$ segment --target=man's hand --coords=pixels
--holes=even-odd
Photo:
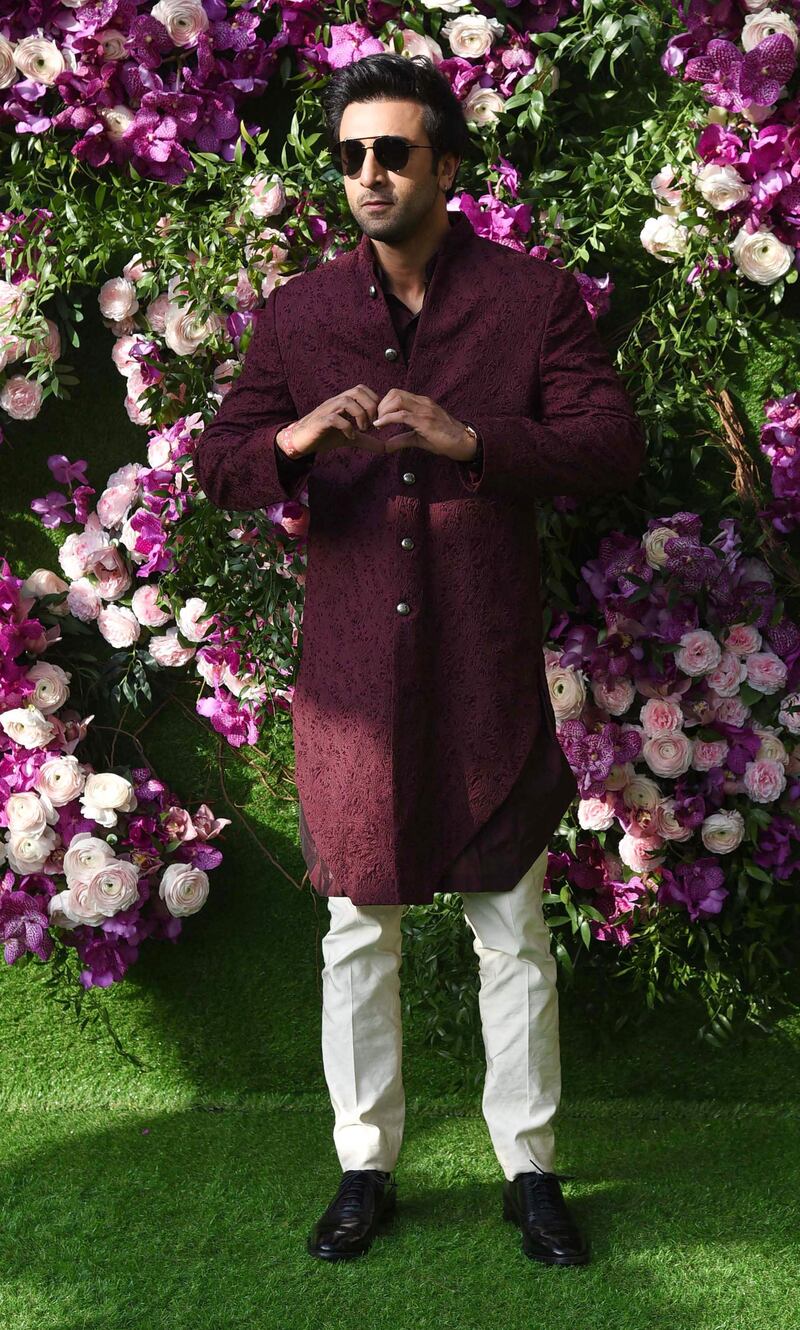
[[[298,458],[314,453],[324,453],[349,444],[373,453],[383,454],[387,450],[385,441],[362,432],[373,424],[379,401],[377,393],[360,382],[354,387],[327,399],[301,419],[282,428],[277,435],[277,444],[288,457]]]
[[[395,422],[409,425],[409,430],[386,440],[384,446],[388,454],[413,445],[460,462],[472,460],[476,450],[476,442],[467,432],[464,426],[430,398],[414,394],[406,390],[393,388],[380,400],[373,424],[376,428]]]

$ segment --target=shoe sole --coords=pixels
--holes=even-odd
[[[367,1254],[372,1246],[372,1238],[366,1247],[356,1251],[322,1251],[314,1247],[309,1237],[306,1244],[306,1251],[316,1258],[330,1261],[349,1260],[358,1258]],[[396,1194],[393,1194],[384,1207],[375,1223],[375,1236],[391,1222],[396,1212]]]
[[[583,1265],[589,1263],[591,1254],[589,1250],[578,1256],[565,1258],[551,1257],[531,1252],[525,1249],[524,1238],[520,1248],[527,1258],[543,1264],[560,1266]],[[513,1223],[521,1230],[520,1222],[515,1212],[510,1207],[504,1196],[503,1200],[502,1215],[504,1219]]]

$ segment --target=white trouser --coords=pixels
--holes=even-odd
[[[461,893],[465,918],[474,935],[473,946],[479,960],[479,1003],[486,1063],[482,1109],[495,1153],[507,1179],[537,1167],[554,1172],[554,1120],[561,1093],[557,970],[541,900],[547,857],[547,847],[512,890]],[[395,1169],[401,1145],[405,1118],[400,991],[402,905],[357,906],[347,897],[329,897],[330,928],[322,940],[322,1049],[324,1072],[334,1111],[334,1142],[342,1169]]]

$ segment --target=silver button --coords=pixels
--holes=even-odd
[[[371,297],[377,297],[377,289],[375,285],[371,284],[369,288],[369,293]]]
[[[404,549],[414,549],[414,539],[409,537],[405,537],[401,540],[401,544]]]
[[[396,607],[398,613],[402,615],[407,615],[410,611],[410,607],[408,603],[404,602],[399,602]]]
[[[384,354],[386,359],[392,361],[396,360],[398,357],[398,351],[393,347],[389,347],[385,349]]]
[[[405,483],[410,485],[414,483],[416,478],[414,473],[410,471],[403,473],[402,479]]]

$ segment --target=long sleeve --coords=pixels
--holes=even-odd
[[[230,510],[251,510],[294,499],[300,491],[313,464],[314,454],[301,459],[292,459],[282,453],[275,441],[276,435],[283,426],[297,419],[296,409],[287,385],[275,325],[278,286],[271,291],[263,308],[254,313],[254,325],[242,370],[200,438],[195,460],[196,475],[203,490],[213,505]]]
[[[462,485],[473,496],[507,495],[532,501],[562,495],[586,497],[626,488],[636,480],[645,459],[645,434],[620,377],[596,331],[575,278],[567,270],[555,269],[556,277],[547,310],[540,352],[540,419],[521,415],[471,414],[469,423],[480,433],[484,464],[476,471],[458,468]]]

